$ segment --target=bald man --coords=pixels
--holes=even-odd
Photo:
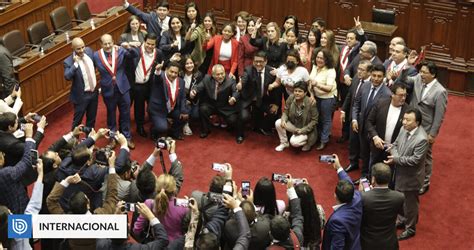
[[[98,103],[98,91],[94,64],[93,61],[93,52],[89,47],[85,47],[84,41],[80,38],[74,38],[71,43],[73,52],[69,57],[64,60],[64,75],[65,79],[72,82],[69,100],[74,104],[74,112],[72,126],[71,130],[82,123],[84,115],[86,115],[86,121],[85,125],[92,129],[95,125]]]
[[[138,52],[130,47],[129,43],[122,43],[122,47],[116,46],[111,35],[105,33],[101,38],[101,46],[102,48],[94,53],[94,62],[100,74],[101,78],[100,80],[102,96],[107,109],[107,126],[112,131],[117,131],[116,118],[116,109],[119,108],[119,125],[120,131],[127,139],[130,150],[135,148],[135,144],[133,143],[130,128],[130,104],[131,102],[129,93],[130,85],[125,73],[125,58],[133,58],[138,57]]]

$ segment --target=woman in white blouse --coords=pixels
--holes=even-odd
[[[19,114],[18,113],[21,108],[23,104],[23,103],[21,99],[21,90],[19,87],[18,90],[13,89],[12,93],[4,99],[0,99],[0,115],[1,113],[10,112],[15,114]]]
[[[289,95],[293,94],[293,90],[295,83],[300,81],[307,82],[309,79],[309,74],[306,68],[302,66],[299,53],[297,50],[290,50],[287,52],[286,59],[285,63],[277,69],[277,75],[275,82],[274,82],[268,86],[268,92],[275,88],[279,87],[283,85],[286,91],[284,91],[284,95],[285,101]]]
[[[337,85],[335,80],[336,76],[336,72],[334,68],[334,63],[330,52],[326,49],[319,49],[314,55],[312,60],[313,66],[310,76],[309,92],[312,100],[317,102],[317,107],[319,115],[318,130],[320,133],[320,143],[316,149],[320,150],[324,149],[328,142],[332,124],[332,114],[335,105],[337,93]]]

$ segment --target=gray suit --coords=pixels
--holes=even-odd
[[[400,220],[405,223],[407,231],[408,230],[416,231],[415,226],[417,222],[419,202],[418,197],[418,190],[422,187],[424,176],[424,164],[425,158],[429,145],[427,135],[424,129],[420,125],[414,132],[414,134],[409,137],[409,133],[406,129],[402,128],[390,151],[394,161],[396,174],[395,175],[395,190],[402,192],[405,196],[404,213],[404,219],[402,216]]]
[[[415,108],[419,109],[422,114],[422,126],[427,133],[433,137],[438,135],[446,111],[447,103],[447,91],[435,78],[433,85],[424,96],[423,99],[421,95],[423,85],[420,74],[416,76],[407,78],[407,82],[414,84],[414,93],[410,105]],[[429,185],[432,172],[432,144],[430,144],[426,157],[425,166],[425,185]]]
[[[9,51],[2,45],[0,45],[0,98],[2,99],[8,96],[11,92],[13,88],[18,82],[15,78],[14,74],[13,65],[13,58]]]

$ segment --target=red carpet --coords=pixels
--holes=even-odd
[[[450,96],[447,115],[434,148],[434,174],[430,191],[421,197],[419,222],[416,237],[400,243],[401,249],[474,249],[474,241],[469,235],[474,230],[473,207],[474,201],[471,194],[473,188],[472,179],[474,172],[469,162],[473,162],[473,137],[474,126],[471,119],[473,112],[474,99],[454,96]],[[288,149],[280,153],[274,151],[274,147],[278,145],[277,135],[268,137],[248,131],[246,141],[240,145],[236,144],[233,135],[222,129],[214,128],[208,138],[202,140],[198,136],[197,123],[193,128],[195,134],[177,143],[177,154],[184,166],[185,176],[184,186],[179,196],[189,195],[194,189],[207,190],[210,178],[216,173],[211,170],[211,162],[230,162],[234,169],[234,178],[239,184],[241,180],[251,180],[252,189],[261,175],[270,177],[272,172],[283,173],[290,173],[297,178],[306,177],[315,191],[317,202],[322,204],[328,216],[332,211],[334,200],[333,193],[338,178],[331,166],[318,162],[319,152],[313,150],[308,153],[303,153],[298,150]],[[69,129],[72,118],[72,106],[66,105],[49,116],[45,139],[40,147],[44,150]],[[338,119],[334,121],[333,136],[330,144],[322,153],[327,154],[338,153],[343,164],[347,164],[347,146],[334,143],[336,138],[340,136]],[[134,136],[137,149],[131,152],[132,158],[142,162],[153,150],[152,140]],[[105,107],[101,99],[100,101],[96,127],[105,127]],[[278,197],[286,200],[284,186],[277,185]],[[161,170],[158,161],[155,166],[155,171],[159,174]],[[351,177],[356,178],[359,173],[353,173]],[[166,158],[167,169],[170,165]],[[134,124],[132,120],[132,127],[134,132]]]

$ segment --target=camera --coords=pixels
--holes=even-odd
[[[82,126],[81,128],[80,126],[80,131],[86,134],[89,134],[92,130],[92,128],[84,126]]]
[[[136,210],[136,203],[125,203],[124,207],[125,209],[125,211],[130,212],[135,212]]]
[[[108,159],[111,155],[112,154],[112,150],[110,147],[106,147],[104,148],[98,149],[95,154],[95,162],[98,164],[108,166]]]
[[[334,163],[335,161],[335,157],[332,155],[321,155],[319,156],[319,160],[320,162],[329,163]]]
[[[164,137],[161,137],[157,139],[155,143],[156,148],[162,149],[166,149],[168,148],[170,144],[170,140]]]

